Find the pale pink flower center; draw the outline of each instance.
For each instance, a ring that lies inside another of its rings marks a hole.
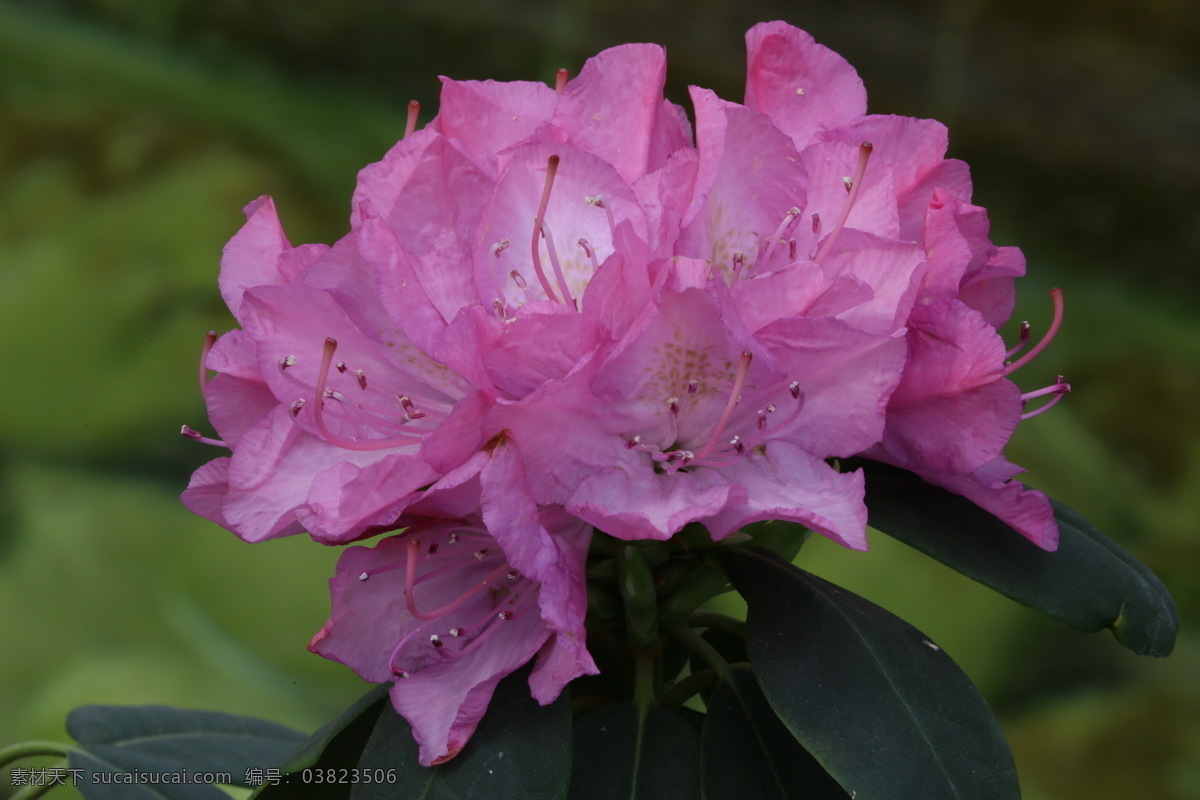
[[[668,435],[662,443],[657,445],[644,442],[640,434],[625,440],[629,449],[650,454],[652,460],[669,475],[691,466],[724,467],[737,462],[747,451],[754,452],[768,440],[792,426],[804,408],[804,398],[798,382],[794,381],[787,388],[795,403],[791,412],[783,422],[771,426],[770,419],[778,410],[776,403],[769,403],[751,414],[738,412],[753,356],[747,350],[742,354],[721,414],[705,435],[702,444],[695,450],[678,440],[679,418],[685,406],[677,396],[666,398]],[[687,394],[694,397],[698,392],[700,381],[693,379],[688,382]],[[728,439],[724,438],[731,428],[740,430]]]

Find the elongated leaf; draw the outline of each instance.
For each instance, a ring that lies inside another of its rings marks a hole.
[[[71,769],[82,770],[75,787],[85,800],[228,800],[229,795],[214,786],[206,783],[178,783],[168,782],[177,771],[174,767],[169,770],[155,769],[139,777],[135,768],[94,757],[87,750],[69,753],[68,762]],[[136,783],[133,779],[140,778],[147,783]]]
[[[112,798],[222,798],[226,795],[207,783],[246,785],[247,772],[276,764],[304,738],[301,733],[272,722],[219,712],[183,710],[164,706],[93,706],[78,707],[68,715],[66,728],[80,745],[69,754],[70,767],[83,770],[79,790],[89,800]]]
[[[650,706],[643,715],[634,704],[620,704],[602,708],[582,718],[575,726],[573,769],[571,776],[569,800],[698,800],[701,796],[699,782],[700,760],[700,736],[687,722],[661,706]]]
[[[570,764],[570,700],[567,692],[545,708],[531,698],[528,686],[529,669],[520,670],[501,681],[477,730],[461,753],[446,763],[428,768],[418,763],[418,747],[408,722],[394,711],[387,697],[388,684],[382,684],[321,730],[287,763],[288,771],[276,785],[264,787],[253,796],[258,800],[287,800],[294,798],[333,800],[499,800],[560,800],[566,794]]]
[[[702,739],[703,750],[702,777],[704,800],[845,800],[848,796],[807,750],[799,744],[769,705],[750,669],[745,666],[734,666],[732,683],[722,682],[710,697]]]
[[[748,604],[747,641],[752,667],[771,706],[795,737],[855,800],[918,798],[925,800],[1003,800],[1020,797],[1012,756],[984,699],[952,660],[915,628],[865,599],[791,565],[769,551],[724,548],[717,557]]]
[[[1006,596],[1073,627],[1090,632],[1110,628],[1119,643],[1139,654],[1164,657],[1172,651],[1179,625],[1178,612],[1169,592],[1149,569],[1076,512],[1052,499],[1052,504],[1060,532],[1059,549],[1051,553],[1038,548],[1001,521],[967,499],[931,485],[908,471],[859,458],[843,466],[864,468],[870,525]]]
[[[565,691],[555,702],[543,707],[531,698],[528,685],[529,669],[520,670],[499,683],[486,715],[462,753],[444,764],[429,768],[418,765],[416,744],[407,722],[389,707],[384,709],[358,764],[360,771],[376,773],[395,769],[396,783],[357,784],[349,796],[355,800],[561,800],[566,795],[571,761],[571,721],[569,693]]]
[[[388,695],[391,683],[384,683],[375,686],[334,719],[324,725],[296,748],[279,767],[286,772],[293,772],[320,764],[330,767],[335,760],[355,764],[379,714],[389,702]],[[342,755],[346,752],[350,754],[348,758]]]
[[[337,781],[314,780],[315,775],[325,776],[356,767],[366,744],[382,713],[390,710],[388,694],[391,684],[384,684],[375,686],[334,719],[327,723],[302,743],[284,759],[253,795],[254,800],[285,800],[289,798],[305,798],[309,800],[341,800],[350,796],[351,784]]]

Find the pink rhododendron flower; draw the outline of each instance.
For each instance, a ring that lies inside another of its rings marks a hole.
[[[591,527],[559,510],[537,508],[523,486],[523,476],[512,444],[501,440],[444,478],[396,521],[404,534],[383,539],[373,548],[353,547],[344,551],[332,582],[333,616],[309,646],[314,652],[349,665],[368,682],[395,681],[390,695],[395,708],[409,720],[420,746],[420,762],[426,766],[448,760],[461,750],[479,722],[500,679],[534,658],[529,684],[534,698],[545,704],[555,699],[570,680],[597,671],[584,646],[586,600],[583,573]]]
[[[692,87],[695,135],[684,111],[663,98],[665,53],[654,45],[626,45],[605,51],[556,84],[443,81],[440,113],[424,130],[415,129],[359,175],[348,234],[333,246],[289,244],[268,197],[247,206],[247,223],[225,249],[219,285],[241,328],[209,341],[201,367],[203,391],[219,441],[184,433],[233,452],[198,469],[183,497],[189,507],[251,541],[304,532],[329,545],[397,531],[374,546],[347,549],[332,582],[334,614],[310,646],[374,681],[395,680],[392,703],[411,722],[426,765],[452,757],[471,736],[499,679],[532,660],[532,694],[549,703],[573,677],[596,671],[584,644],[583,562],[591,528],[625,540],[670,538],[688,523],[702,523],[717,540],[759,519],[791,519],[851,548],[867,548],[863,475],[838,470],[838,459],[861,455],[901,466],[978,504],[1048,550],[1058,534],[1047,498],[1012,481],[1021,470],[1002,455],[1019,422],[1055,403],[1070,388],[1063,382],[1022,394],[1009,377],[1050,342],[1061,320],[1061,295],[1048,334],[1010,365],[1025,343],[1007,350],[996,331],[1013,312],[1014,279],[1025,272],[1020,251],[991,245],[985,210],[973,205],[967,165],[946,157],[947,130],[935,121],[866,114],[866,91],[850,64],[791,25],[774,22],[750,30],[745,104]]]

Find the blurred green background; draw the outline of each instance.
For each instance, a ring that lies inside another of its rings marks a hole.
[[[1164,662],[1134,657],[1105,635],[1085,635],[1057,626],[877,534],[872,554],[855,554],[818,540],[801,555],[804,565],[907,617],[955,656],[990,699],[1015,750],[1028,800],[1149,797],[1172,800],[1200,797],[1200,447],[1200,156],[1200,5],[1183,0],[1063,2],[952,0],[727,3],[709,0],[459,2],[236,0],[0,0],[0,353],[14,378],[0,398],[0,745],[33,738],[65,739],[65,711],[84,703],[163,703],[249,713],[311,730],[364,690],[348,670],[308,654],[304,646],[328,614],[325,585],[338,553],[300,539],[251,546],[186,512],[176,500],[192,469],[220,453],[177,436],[182,422],[207,430],[194,375],[203,332],[232,326],[214,283],[221,246],[241,225],[241,206],[261,194],[274,194],[292,242],[332,241],[344,233],[356,170],[381,156],[402,131],[405,103],[416,97],[427,121],[436,107],[437,77],[551,80],[560,65],[575,73],[588,55],[624,41],[659,41],[670,50],[670,97],[684,104],[688,82],[740,100],[744,65],[742,31],[757,21],[782,18],[806,29],[858,67],[875,112],[940,118],[951,125],[951,154],[972,163],[977,202],[990,208],[994,242],[1021,245],[1031,263],[1016,316],[1043,330],[1050,312],[1046,288],[1065,287],[1067,322],[1053,346],[1017,377],[1030,390],[1064,372],[1076,391],[1053,412],[1023,424],[1009,453],[1037,485],[1078,509],[1159,572],[1179,602],[1185,625],[1175,655]]]

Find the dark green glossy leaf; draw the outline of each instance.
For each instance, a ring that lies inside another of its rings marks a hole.
[[[391,684],[379,684],[357,700],[337,717],[323,726],[294,750],[279,766],[274,782],[264,782],[252,796],[255,800],[285,800],[289,798],[304,798],[308,800],[341,800],[350,796],[351,785],[343,782],[310,780],[317,770],[322,776],[357,767],[367,741],[383,713],[391,710],[388,694]]]
[[[79,790],[88,800],[113,797],[220,798],[226,795],[203,782],[207,776],[196,773],[218,773],[217,782],[233,785],[246,785],[247,771],[275,765],[303,739],[303,734],[272,722],[219,712],[186,710],[163,706],[94,706],[78,707],[67,716],[66,728],[80,745],[69,754],[70,767],[83,770]]]
[[[982,696],[947,654],[907,623],[861,597],[799,569],[768,551],[725,547],[718,557],[748,605],[747,641],[752,667],[772,708],[806,750],[857,800],[916,798],[923,800],[1003,800],[1020,797],[1012,756]]]
[[[417,764],[417,747],[407,723],[389,707],[385,708],[357,766],[364,770],[396,770],[397,784],[357,785],[350,796],[356,800],[561,800],[566,794],[571,760],[571,722],[569,692],[564,692],[555,702],[543,707],[530,697],[528,685],[529,669],[522,669],[500,682],[481,724],[461,753],[443,765],[427,768]]]
[[[1056,501],[1051,501],[1060,531],[1060,544],[1054,553],[1040,549],[997,518],[962,497],[929,484],[910,472],[859,458],[844,465],[844,469],[862,467],[866,475],[866,496],[870,525],[1015,600],[1068,625],[1088,632],[1111,628],[1119,643],[1139,654],[1164,657],[1172,651],[1179,624],[1177,607],[1162,583],[1144,564],[1104,535],[1079,514]]]
[[[575,725],[573,766],[568,800],[699,800],[700,736],[690,724],[661,706],[649,706],[643,715],[634,704],[619,704],[602,708],[584,717]]]
[[[710,698],[702,740],[703,749],[702,778],[704,800],[845,800],[848,796],[838,784],[796,740],[769,705],[749,667],[736,665],[732,670],[733,682],[721,682]]]

